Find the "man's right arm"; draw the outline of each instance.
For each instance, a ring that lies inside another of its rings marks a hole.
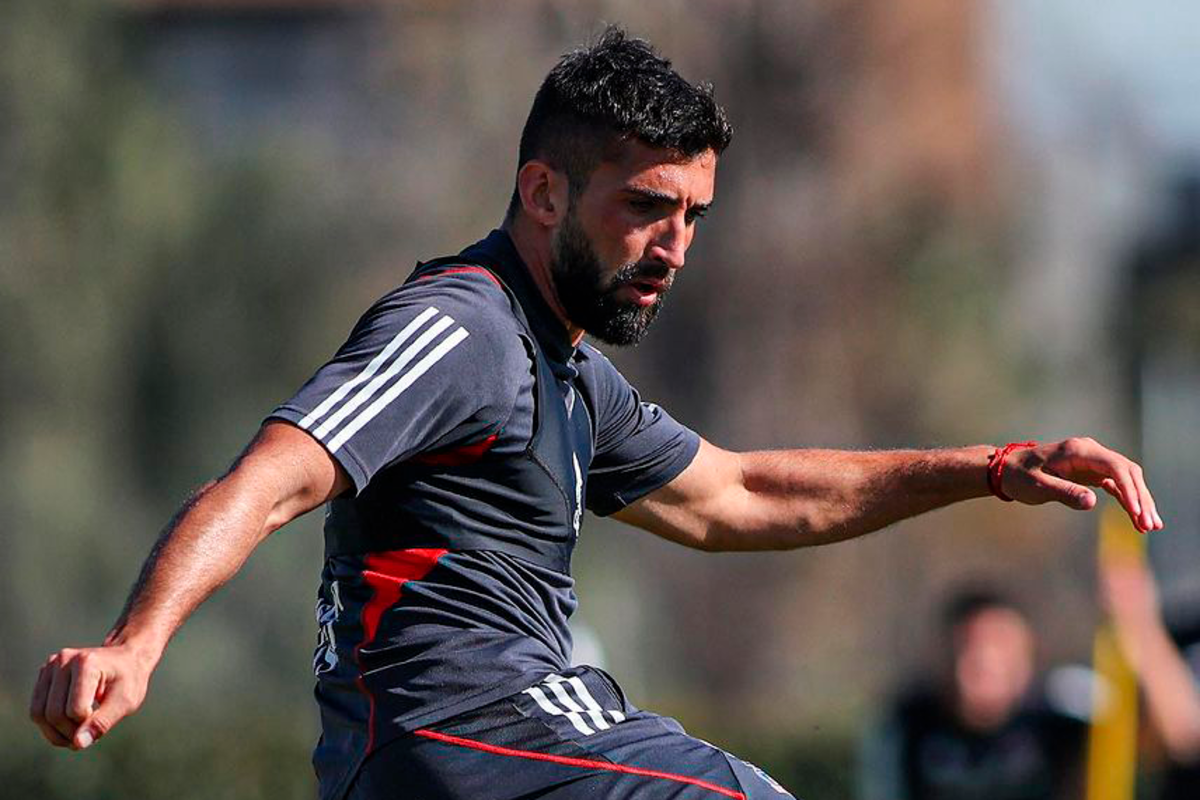
[[[31,701],[30,715],[50,744],[82,750],[142,705],[151,675],[172,635],[202,602],[238,571],[255,547],[274,530],[350,488],[351,482],[345,471],[313,436],[285,422],[268,422],[225,476],[202,487],[179,511],[158,540],[144,564],[122,614],[101,647],[63,649],[51,655],[40,670]]]

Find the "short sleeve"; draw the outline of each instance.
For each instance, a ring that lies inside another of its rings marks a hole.
[[[587,506],[592,512],[602,516],[609,515],[666,484],[680,474],[693,460],[699,448],[700,437],[655,404],[642,401],[638,393],[603,355],[588,345],[583,345],[585,359],[581,372],[588,384],[595,416],[596,441],[587,481]]]
[[[311,434],[336,458],[361,492],[375,474],[390,464],[424,453],[477,443],[501,430],[513,411],[522,376],[529,374],[530,362],[506,294],[486,273],[461,273],[410,282],[382,298],[361,317],[343,346],[288,400],[276,408],[267,418],[286,420]]]

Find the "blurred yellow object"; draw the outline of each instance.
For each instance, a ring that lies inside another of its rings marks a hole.
[[[1120,651],[1111,623],[1105,620],[1097,629],[1093,650],[1093,664],[1097,677],[1093,701],[1093,719],[1089,737],[1087,772],[1087,800],[1130,800],[1134,797],[1137,759],[1138,709],[1138,688],[1135,674]],[[1118,503],[1108,502],[1100,518],[1099,558],[1102,563],[1118,560],[1144,559],[1145,537],[1136,531]]]

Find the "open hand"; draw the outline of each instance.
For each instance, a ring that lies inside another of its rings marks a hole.
[[[51,655],[40,669],[31,700],[30,717],[51,744],[76,750],[83,750],[106,733],[121,719],[138,709],[145,697],[152,667],[143,656],[125,645],[109,645],[104,647],[78,649],[66,648]]]
[[[1009,497],[1027,504],[1058,502],[1078,510],[1089,510],[1097,504],[1096,494],[1089,487],[1098,486],[1118,500],[1130,518],[1135,528],[1143,533],[1162,529],[1164,524],[1156,509],[1154,500],[1145,482],[1142,469],[1137,463],[1087,437],[1078,437],[1013,451],[1008,457],[1002,476],[1002,489]]]

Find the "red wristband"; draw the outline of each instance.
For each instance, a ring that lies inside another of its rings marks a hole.
[[[1013,498],[1006,495],[1002,488],[1002,478],[1005,462],[1009,454],[1015,450],[1033,447],[1038,443],[1034,441],[1026,442],[1013,442],[1006,445],[1002,448],[997,448],[989,457],[987,471],[987,484],[991,493],[1003,501],[1012,502]]]

